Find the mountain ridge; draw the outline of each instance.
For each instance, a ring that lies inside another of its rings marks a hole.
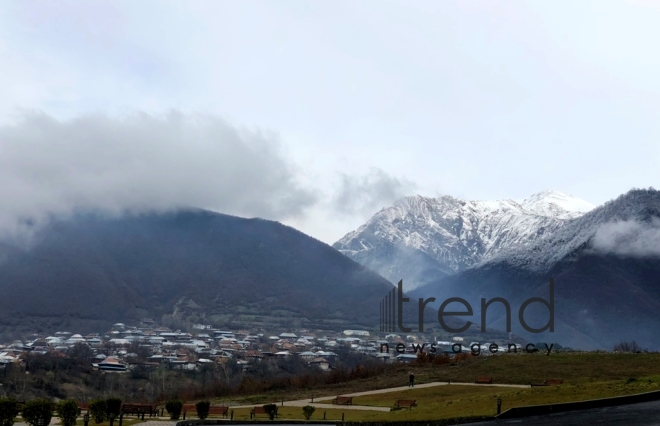
[[[594,207],[590,203],[556,191],[543,191],[519,201],[509,199],[493,201],[467,201],[449,196],[434,198],[417,195],[404,198],[381,210],[356,230],[349,233],[332,245],[336,249],[394,282],[413,269],[420,271],[408,276],[407,290],[411,290],[424,284],[458,272],[487,260],[515,246],[527,246],[562,227],[569,221],[579,217]],[[399,262],[398,258],[406,259]]]

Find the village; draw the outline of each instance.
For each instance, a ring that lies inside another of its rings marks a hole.
[[[108,332],[83,335],[62,330],[48,335],[33,335],[25,341],[3,342],[0,346],[0,368],[11,363],[21,363],[27,354],[54,354],[64,357],[74,348],[81,345],[89,348],[90,362],[94,370],[113,372],[126,372],[138,366],[149,368],[165,364],[170,368],[196,370],[205,364],[226,362],[230,359],[246,367],[252,361],[257,361],[269,357],[298,357],[306,363],[323,371],[331,370],[341,357],[349,354],[373,357],[387,363],[415,361],[418,352],[452,355],[480,350],[482,354],[491,355],[491,343],[477,343],[464,341],[463,337],[455,336],[449,341],[429,340],[428,336],[390,334],[376,335],[364,330],[345,330],[341,332],[312,332],[304,329],[269,333],[249,330],[226,330],[213,328],[209,325],[197,324],[188,332],[161,326],[151,319],[145,318],[136,327],[117,322]],[[517,343],[514,349],[523,349]]]

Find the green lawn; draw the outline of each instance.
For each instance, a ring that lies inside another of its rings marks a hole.
[[[315,397],[332,396],[391,387],[406,386],[409,371],[414,371],[417,383],[436,381],[473,382],[477,376],[492,376],[494,383],[527,384],[531,381],[538,382],[548,378],[562,378],[565,382],[562,386],[537,387],[529,389],[455,385],[420,388],[353,398],[354,405],[366,405],[392,407],[396,399],[417,399],[418,407],[385,412],[332,409],[317,409],[312,418],[321,421],[325,410],[327,420],[341,419],[341,412],[345,413],[345,421],[364,420],[424,420],[471,416],[491,416],[496,414],[496,399],[502,398],[504,410],[517,406],[575,401],[634,394],[660,389],[660,354],[563,353],[548,356],[536,354],[475,357],[454,366],[418,366],[404,365],[388,375],[313,389],[301,389],[213,401],[214,404],[232,403],[260,405],[269,402],[310,398],[313,392]],[[303,419],[301,408],[280,407],[280,418]],[[249,409],[235,410],[234,418],[241,419],[249,418]]]

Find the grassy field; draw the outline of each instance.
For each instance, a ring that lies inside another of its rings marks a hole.
[[[549,355],[527,354],[474,357],[456,365],[430,366],[402,365],[388,375],[313,389],[301,389],[235,398],[231,400],[214,400],[213,404],[249,404],[260,405],[270,402],[310,398],[313,393],[315,397],[330,396],[393,387],[406,386],[409,371],[414,371],[417,383],[440,381],[465,382],[472,383],[477,376],[491,376],[494,383],[527,384],[531,381],[538,382],[548,378],[562,378],[565,382],[562,386],[536,387],[530,389],[453,385],[409,390],[354,398],[354,405],[364,405],[392,407],[396,399],[417,399],[418,407],[387,412],[365,411],[318,408],[311,419],[321,420],[325,410],[327,419],[340,419],[343,411],[346,421],[367,420],[423,420],[470,416],[487,416],[496,414],[496,399],[502,398],[504,410],[517,406],[575,401],[634,394],[660,389],[660,354],[566,353],[557,353]],[[297,407],[280,407],[280,418],[302,419],[302,409]],[[238,419],[249,419],[249,409],[236,409],[233,416]]]

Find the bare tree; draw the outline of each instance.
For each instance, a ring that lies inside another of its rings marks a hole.
[[[616,352],[624,352],[641,353],[643,350],[634,340],[630,342],[625,342],[625,341],[618,343],[620,344],[615,345],[613,350]]]

